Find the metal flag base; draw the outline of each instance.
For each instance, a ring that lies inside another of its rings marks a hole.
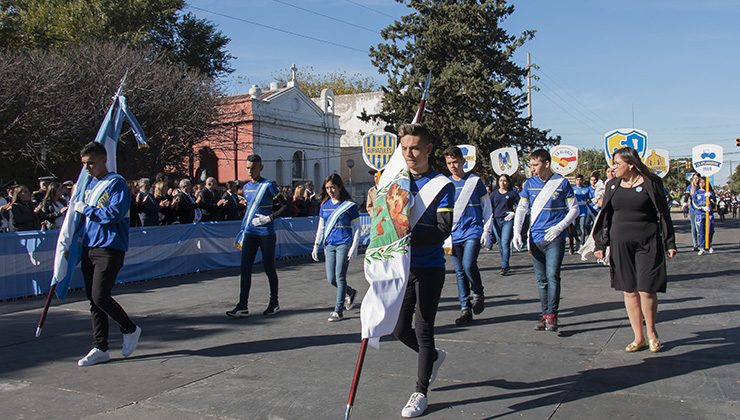
[[[357,360],[353,379],[352,382],[345,412],[344,420],[349,420],[351,414],[352,408],[356,394],[359,381],[362,369],[366,351],[368,343],[368,338],[362,339],[360,349]]]
[[[41,316],[37,325],[35,336],[37,339],[41,334],[42,330],[50,305],[53,294],[54,295],[57,285],[58,284],[53,284],[48,293],[45,303]]]

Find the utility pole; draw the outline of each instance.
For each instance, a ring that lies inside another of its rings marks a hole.
[[[527,100],[528,118],[528,122],[529,128],[532,128],[532,113],[531,88],[532,90],[531,81],[532,76],[531,71],[531,66],[532,68],[530,54],[531,53],[527,52]]]

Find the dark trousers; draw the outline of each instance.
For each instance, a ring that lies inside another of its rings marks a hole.
[[[410,275],[400,311],[398,320],[394,330],[394,336],[410,348],[418,353],[418,364],[416,390],[426,395],[436,353],[434,339],[434,324],[442,289],[444,284],[445,268],[411,268]],[[412,329],[412,320],[415,314],[414,327]]]
[[[239,305],[247,306],[251,287],[252,270],[258,249],[262,250],[262,263],[269,282],[270,294],[270,302],[278,303],[278,279],[275,267],[275,257],[276,235],[269,235],[263,236],[251,234],[246,234],[242,248]]]
[[[84,248],[81,259],[81,267],[85,285],[86,295],[90,303],[90,309],[92,317],[92,325],[95,347],[103,351],[108,351],[108,342],[109,328],[108,317],[112,318],[119,326],[122,334],[129,334],[134,332],[136,327],[121,306],[112,297],[111,291],[115,284],[117,275],[123,265],[125,252],[107,248]]]

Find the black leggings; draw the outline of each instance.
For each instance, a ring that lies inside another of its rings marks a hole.
[[[408,282],[398,320],[394,330],[394,336],[410,348],[418,353],[418,377],[415,390],[426,395],[433,366],[436,356],[434,337],[434,324],[442,289],[444,284],[445,268],[411,268]],[[412,320],[415,314],[414,328],[412,328]]]
[[[263,236],[251,234],[246,234],[241,254],[241,267],[240,286],[239,305],[247,306],[251,287],[252,270],[258,249],[262,250],[262,262],[265,273],[268,277],[270,292],[270,303],[278,303],[278,278],[275,267],[275,258],[276,236],[275,234]]]
[[[90,303],[94,341],[94,346],[103,351],[108,351],[108,342],[109,328],[108,317],[112,318],[119,326],[122,334],[129,334],[134,332],[136,327],[121,306],[112,297],[112,289],[115,284],[117,275],[123,265],[125,255],[124,251],[105,248],[84,248],[81,259],[81,265],[85,286],[86,295]]]

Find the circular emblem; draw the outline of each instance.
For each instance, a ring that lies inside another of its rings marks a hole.
[[[642,186],[638,186],[636,189],[636,190],[639,194],[640,191],[641,193],[643,189]]]

